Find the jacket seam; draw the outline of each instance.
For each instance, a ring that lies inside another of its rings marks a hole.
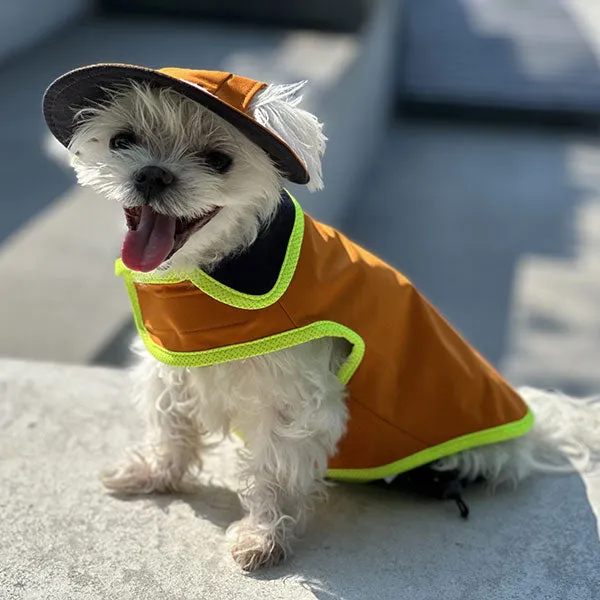
[[[357,404],[377,419],[385,423],[391,427],[395,430],[403,434],[414,441],[422,444],[425,448],[430,447],[430,444],[420,439],[409,433],[404,429],[390,422],[385,418],[381,416],[375,412],[367,405],[356,399],[353,394],[349,397]],[[347,385],[347,387],[352,379],[351,378]]]
[[[299,328],[298,324],[297,324],[283,304],[282,300],[281,298],[277,300],[277,303],[288,319],[294,328],[294,329],[298,329]],[[290,282],[290,286],[293,280],[293,276],[292,275],[292,279]]]

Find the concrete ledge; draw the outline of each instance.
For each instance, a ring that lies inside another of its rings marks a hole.
[[[98,481],[97,472],[119,457],[122,448],[140,434],[140,425],[126,398],[126,379],[123,371],[6,361],[0,363],[0,505],[3,517],[0,526],[0,597],[14,600],[189,599],[332,600],[427,600],[442,598],[446,600],[545,599],[594,600],[600,587],[600,547],[594,510],[600,510],[600,479],[573,477],[538,479],[517,490],[490,497],[478,489],[466,494],[472,510],[472,520],[463,523],[453,505],[357,486],[340,486],[332,489],[329,505],[321,506],[306,538],[297,547],[297,555],[285,565],[248,577],[238,571],[227,554],[223,530],[242,513],[234,491],[235,473],[232,444],[224,445],[212,456],[194,494],[183,496],[154,496],[124,500],[107,495]]]
[[[71,362],[90,362],[95,357],[98,347],[107,344],[131,315],[122,280],[114,275],[113,265],[123,234],[123,214],[117,204],[108,202],[87,189],[75,188],[58,200],[48,210],[42,211],[15,235],[0,246],[0,279],[6,283],[0,315],[0,353],[12,357]]]

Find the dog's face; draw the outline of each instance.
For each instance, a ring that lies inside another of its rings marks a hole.
[[[148,271],[167,265],[184,270],[197,265],[209,266],[233,251],[241,249],[253,241],[261,224],[271,216],[278,205],[283,179],[266,153],[227,122],[197,103],[169,89],[155,89],[134,84],[113,94],[107,105],[82,111],[78,117],[80,122],[70,146],[79,183],[92,188],[123,206],[128,229],[123,245],[122,257],[126,265],[135,270]]]

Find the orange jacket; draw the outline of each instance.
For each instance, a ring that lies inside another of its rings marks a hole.
[[[125,276],[140,333],[151,354],[171,365],[200,366],[255,356],[326,336],[344,336],[352,345],[352,352],[337,375],[347,384],[349,416],[348,429],[329,465],[329,475],[340,479],[369,480],[396,474],[471,447],[506,440],[525,433],[532,425],[532,415],[516,392],[443,318],[404,276],[333,229],[312,219],[285,193],[280,214],[266,234],[258,240],[259,252],[253,259],[253,249],[210,276],[199,270],[183,279],[172,276],[163,277],[130,272],[121,263],[117,271]],[[259,285],[254,284],[265,264],[272,273]]]

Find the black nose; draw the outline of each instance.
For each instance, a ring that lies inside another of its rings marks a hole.
[[[147,200],[157,196],[167,187],[173,183],[174,177],[172,173],[165,169],[158,166],[146,166],[136,173],[134,180],[135,187]]]

